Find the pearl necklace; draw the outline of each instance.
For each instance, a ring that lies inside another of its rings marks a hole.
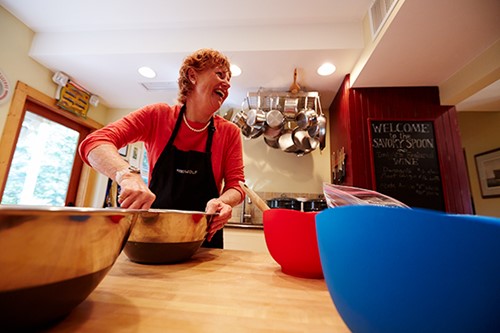
[[[207,129],[210,124],[210,120],[203,128],[199,129],[196,129],[189,125],[188,121],[187,121],[185,113],[184,112],[183,117],[184,122],[188,128],[194,132],[198,132],[196,133],[202,132]]]

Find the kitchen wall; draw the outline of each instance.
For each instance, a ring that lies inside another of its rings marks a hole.
[[[10,87],[10,97],[0,105],[0,130],[3,130],[13,94],[17,81],[21,81],[49,96],[54,97],[58,86],[52,80],[53,72],[38,63],[28,56],[34,34],[32,30],[25,25],[0,6],[0,43],[1,47],[0,58],[0,69],[8,80]],[[101,104],[98,108],[91,107],[90,111],[93,119],[101,123],[105,118],[107,108]]]
[[[468,171],[472,195],[476,214],[483,215],[500,217],[500,197],[484,198],[481,195],[474,155],[495,149],[500,148],[500,111],[497,112],[459,112],[458,117],[464,150]]]

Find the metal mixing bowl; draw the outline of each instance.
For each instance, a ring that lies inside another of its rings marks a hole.
[[[146,212],[142,212],[139,219],[134,227],[124,250],[125,254],[134,262],[150,264],[167,264],[179,262],[187,260],[198,250],[205,239],[207,234],[207,229],[213,215],[207,214],[203,212],[174,210],[151,209]]]
[[[48,325],[65,316],[94,290],[111,268],[123,248],[132,228],[139,216],[139,211],[120,209],[101,209],[66,207],[6,206],[0,204],[0,320],[3,329],[12,330],[31,329]]]

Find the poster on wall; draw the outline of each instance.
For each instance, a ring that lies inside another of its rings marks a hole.
[[[482,198],[495,197],[500,197],[500,148],[496,149],[485,152],[475,155],[476,166],[478,174],[481,191]]]
[[[395,198],[409,206],[445,211],[445,207],[439,161],[434,131],[433,121],[385,120],[368,119],[369,128],[373,178],[376,191]]]
[[[132,147],[132,151],[129,160],[130,165],[136,168],[139,168],[140,164],[140,155],[142,151],[142,147],[138,147],[137,145],[133,146]]]

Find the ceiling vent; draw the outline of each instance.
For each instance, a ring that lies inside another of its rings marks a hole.
[[[178,85],[176,81],[171,81],[167,82],[142,82],[141,84],[146,90],[151,91],[169,91],[176,90],[178,89]]]
[[[384,24],[394,8],[398,0],[375,0],[370,8],[369,13],[371,27],[372,37],[372,41],[376,38]]]

